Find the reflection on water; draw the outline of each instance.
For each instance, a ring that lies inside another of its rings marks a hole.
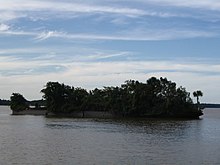
[[[134,120],[86,119],[48,119],[41,116],[13,116],[9,115],[10,112],[7,107],[0,107],[0,144],[1,149],[0,156],[0,164],[91,164],[169,164],[220,164],[220,160],[219,156],[220,150],[220,144],[219,140],[220,134],[220,109],[206,109],[204,117],[200,120],[146,120],[142,119]]]

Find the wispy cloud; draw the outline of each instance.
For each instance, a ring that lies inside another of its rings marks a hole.
[[[81,3],[77,3],[71,2],[73,3],[63,2],[53,2],[47,1],[49,2],[41,1],[23,0],[17,1],[19,0],[9,0],[11,1],[4,2],[0,2],[0,10],[17,11],[50,11],[69,12],[89,13],[98,13],[102,12],[107,13],[111,13],[129,15],[144,15],[145,13],[144,11],[137,9],[122,7],[121,8],[105,6],[93,5],[89,5]]]
[[[180,85],[186,86],[191,91],[198,89],[200,89],[207,93],[206,98],[213,98],[213,96],[210,97],[208,90],[213,90],[213,94],[217,91],[211,87],[220,83],[220,65],[193,63],[182,62],[178,63],[175,61],[137,61],[99,62],[74,62],[64,63],[56,61],[24,61],[7,58],[9,59],[1,59],[0,65],[1,65],[0,75],[1,85],[10,78],[10,81],[4,85],[0,87],[0,89],[4,87],[10,92],[9,86],[13,86],[13,92],[18,91],[20,84],[24,85],[22,91],[24,95],[33,98],[36,93],[30,92],[24,86],[34,86],[34,91],[39,92],[40,90],[47,81],[57,81],[64,82],[71,85],[84,87],[88,89],[110,85],[119,85],[128,79],[136,79],[140,81],[144,81],[152,76],[163,77],[167,77],[172,80],[177,82]],[[219,99],[212,99],[217,102]],[[68,78],[72,76],[72,79]]]
[[[20,59],[16,57],[0,56],[0,60],[1,70],[13,70],[17,71],[20,69],[25,69],[30,70],[28,69],[33,68],[51,66],[65,66],[71,70],[72,70],[74,74],[78,76],[82,75],[111,74],[121,74],[129,72],[134,73],[138,73],[161,72],[179,72],[203,74],[215,74],[220,75],[220,65],[218,64],[203,63],[203,64],[199,63],[195,63],[171,61],[101,61],[103,62],[97,61],[93,61],[99,59],[106,58],[110,58],[118,56],[122,56],[130,54],[129,52],[121,52],[113,54],[105,54],[103,55],[99,53],[95,55],[88,55],[87,58],[93,60],[84,62],[83,57],[81,63],[80,61],[74,62],[70,60],[69,62],[63,61],[59,61],[61,60],[55,58],[53,59],[47,58],[43,61],[40,59],[34,58],[31,60],[27,61],[24,59]]]
[[[183,14],[180,14],[169,11],[160,10],[156,10],[149,7],[145,6],[145,8],[141,7],[132,7],[131,5],[124,3],[124,5],[118,5],[114,2],[110,3],[103,3],[103,1],[97,1],[93,3],[89,2],[74,1],[70,2],[51,1],[47,1],[37,0],[39,1],[31,0],[9,0],[6,2],[0,2],[0,10],[3,11],[0,17],[0,20],[9,20],[18,18],[27,17],[31,18],[32,20],[39,19],[39,17],[43,12],[42,20],[45,13],[50,15],[54,18],[59,17],[65,15],[65,17],[74,17],[74,15],[83,14],[90,14],[88,15],[97,14],[101,15],[106,14],[116,14],[117,18],[118,16],[135,17],[149,16],[156,17],[160,17],[165,18],[183,16]],[[161,1],[161,3],[169,4],[169,0]],[[148,4],[153,3],[150,1],[144,1]],[[160,5],[160,0],[157,0],[158,5]],[[60,14],[54,14],[58,12]],[[34,12],[34,15],[31,13]],[[174,3],[170,3],[171,5]],[[176,5],[178,4],[180,3],[176,3]]]
[[[46,1],[38,0],[40,1],[28,0],[10,0],[6,2],[0,2],[0,10],[2,10],[0,20],[10,20],[12,19],[28,17],[32,20],[38,21],[40,17],[45,18],[45,14],[47,19],[53,19],[57,16],[64,15],[63,19],[69,19],[70,15],[77,15],[82,14],[90,15],[95,14],[100,16],[104,19],[99,22],[94,22],[93,18],[89,18],[92,24],[97,24],[90,28],[93,30],[86,29],[85,31],[77,31],[66,29],[61,27],[60,29],[45,27],[44,31],[36,30],[42,22],[37,22],[35,27],[19,28],[21,27],[11,27],[10,24],[4,23],[0,23],[0,35],[23,35],[33,37],[35,41],[41,41],[53,38],[57,38],[73,40],[101,40],[144,41],[167,40],[191,38],[204,37],[217,37],[219,32],[215,25],[207,25],[211,28],[195,27],[184,19],[182,26],[177,24],[173,26],[172,21],[168,18],[177,17],[189,17],[188,13],[183,13],[173,12],[173,10],[160,10],[161,7],[151,9],[146,5],[140,6],[140,4],[135,7],[129,5],[130,3],[124,7],[118,3],[114,4],[101,2],[102,1],[94,1],[98,3],[93,3],[74,1],[73,2],[65,1],[61,2],[57,1]],[[144,2],[142,3],[153,4],[156,6],[166,5],[171,6],[202,6],[207,3],[209,7],[213,2],[217,7],[220,3],[209,0],[198,1],[198,5],[195,0],[191,1],[181,0],[177,2],[169,0],[156,0],[154,1],[150,0],[146,1],[138,0],[137,3]],[[109,25],[108,30],[104,30],[101,34],[96,28],[103,22],[108,22],[112,24],[121,25],[120,28],[113,25]],[[145,19],[148,17],[159,17],[166,23],[157,23],[152,19]],[[214,19],[207,18],[207,20],[215,20]],[[75,23],[79,24],[82,22],[77,22]],[[192,14],[192,17],[197,17]],[[47,13],[42,15],[41,13]]]
[[[160,5],[166,5],[173,6],[184,7],[195,8],[199,8],[209,10],[218,10],[219,12],[220,8],[220,2],[216,0],[199,0],[201,1],[193,0],[180,0],[176,1],[170,0],[147,0],[153,3],[156,3]],[[141,0],[140,0],[140,1],[144,2]]]
[[[46,31],[48,32],[43,32],[38,35],[35,39],[38,41],[40,41],[55,37],[59,37],[66,38],[67,36],[67,35],[61,32],[53,31]]]
[[[7,11],[4,10],[0,10],[0,21],[2,22],[6,22],[20,18],[22,18],[28,16],[24,13],[12,11],[14,9],[12,9]]]
[[[8,61],[14,62],[15,61],[31,61],[34,65],[36,61],[38,61],[52,63],[58,63],[61,61],[64,63],[68,63],[72,61],[78,61],[76,62],[82,61],[86,62],[85,61],[89,62],[98,60],[123,58],[125,60],[130,57],[134,54],[134,52],[122,51],[106,50],[98,49],[87,47],[82,47],[78,45],[74,46],[68,47],[66,47],[62,49],[55,47],[32,47],[18,48],[4,49],[0,49],[0,60],[2,60],[2,64]],[[73,55],[69,56],[69,52],[73,52]],[[10,67],[9,63],[8,66]]]
[[[105,62],[99,63],[101,62],[93,63],[78,63],[80,64],[75,63],[72,65],[70,65],[75,75],[89,75],[94,76],[97,74],[105,75],[108,74],[113,74],[138,73],[145,73],[166,72],[177,72],[203,74],[215,74],[219,75],[220,73],[220,65],[216,65],[204,64],[176,64],[176,62],[160,61],[145,61],[141,62],[139,61],[127,62],[118,61],[116,62]],[[80,71],[77,74],[76,70]],[[100,68],[104,68],[101,71]],[[75,70],[74,68],[79,68]]]
[[[87,61],[89,59],[95,60],[100,59],[107,59],[116,57],[127,56],[129,55],[130,57],[131,53],[129,52],[122,52],[110,54],[102,53],[103,52],[99,52],[95,53],[95,55],[90,55],[86,57]]]
[[[8,56],[8,55],[25,54],[23,55],[27,54],[42,53],[46,54],[44,53],[48,52],[48,49],[46,48],[42,48],[34,47],[30,48],[24,47],[26,48],[16,48],[6,49],[8,48],[4,49],[2,49],[4,48],[0,49],[0,55],[2,55],[1,59],[3,56],[4,58],[4,56],[9,58],[10,59]]]
[[[6,29],[5,27],[5,30],[1,31],[0,32],[1,36],[2,35],[14,36],[12,35],[17,36],[31,36],[33,37],[39,34],[35,32],[25,31],[18,30],[8,29],[10,28]]]
[[[73,40],[112,40],[133,41],[152,41],[165,40],[182,39],[187,38],[208,37],[212,37],[217,35],[219,35],[214,32],[210,32],[198,30],[190,30],[174,29],[164,30],[158,29],[147,31],[139,30],[135,30],[134,28],[134,30],[118,32],[115,34],[108,35],[92,34],[78,34],[80,33],[74,34],[70,34],[62,32],[53,31],[43,32],[36,36],[34,40],[39,41],[45,40],[51,38],[59,38]]]

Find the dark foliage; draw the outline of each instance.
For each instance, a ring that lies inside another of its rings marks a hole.
[[[11,110],[16,111],[22,111],[28,108],[28,104],[26,99],[23,97],[24,96],[18,93],[13,93],[11,97],[11,102],[10,106]]]
[[[45,95],[43,97],[46,101],[47,105],[47,109],[52,112],[57,114],[62,113],[71,113],[75,111],[107,111],[112,113],[117,116],[121,116],[144,117],[148,116],[157,117],[197,117],[202,115],[202,111],[196,107],[193,103],[189,93],[182,87],[176,87],[176,83],[169,81],[165,78],[158,79],[153,76],[144,83],[132,80],[127,81],[119,87],[105,87],[102,89],[95,89],[88,92],[84,89],[71,87],[57,82],[48,82],[45,87],[45,88],[40,91]]]
[[[84,89],[71,87],[67,85],[61,84],[57,82],[49,82],[46,84],[46,88],[42,89],[41,92],[45,94],[44,95],[43,97],[46,101],[47,109],[55,113],[72,113],[70,112],[81,110],[85,103],[88,95],[87,91],[85,90]]]

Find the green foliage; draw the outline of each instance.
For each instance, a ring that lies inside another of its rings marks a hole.
[[[82,105],[83,105],[85,99],[88,94],[86,90],[79,88],[70,87],[70,86],[58,83],[59,82],[48,82],[45,88],[41,90],[42,94],[43,92],[44,94],[43,98],[46,99],[47,109],[52,112],[57,113],[69,113],[76,110],[80,110]]]
[[[47,105],[48,110],[57,113],[71,113],[75,111],[107,111],[112,113],[118,116],[136,116],[140,117],[149,116],[166,116],[170,117],[174,116],[197,117],[203,114],[194,105],[190,97],[190,93],[186,91],[186,89],[182,87],[176,87],[176,83],[169,81],[165,78],[158,79],[153,76],[144,83],[132,80],[127,81],[119,87],[105,87],[102,89],[95,89],[88,92],[84,89],[71,87],[57,82],[48,82],[45,88],[40,92],[44,93],[44,99],[46,99]]]
[[[17,111],[22,111],[28,108],[27,101],[23,96],[24,95],[22,95],[18,93],[13,93],[11,97],[10,96],[11,102],[10,106],[11,110],[15,111],[19,112]]]

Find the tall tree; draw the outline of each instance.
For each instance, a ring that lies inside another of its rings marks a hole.
[[[199,101],[199,97],[202,97],[203,95],[202,91],[198,90],[193,92],[193,96],[197,98],[197,104],[201,103]]]
[[[199,98],[200,97],[204,96],[203,95],[202,91],[198,90],[193,92],[193,96],[197,98],[197,106],[199,110],[199,103],[200,105]]]
[[[10,106],[11,110],[15,111],[19,112],[17,111],[22,111],[27,109],[28,107],[27,100],[23,97],[24,96],[18,93],[13,93],[11,97],[10,96],[11,102]]]
[[[58,113],[62,111],[63,109],[63,107],[68,99],[68,92],[71,88],[68,86],[63,85],[65,84],[61,84],[57,82],[48,82],[45,88],[40,91],[45,94],[42,97],[46,99],[47,107],[48,110],[54,112],[54,113]]]
[[[45,88],[40,91],[44,94],[43,97],[46,101],[48,110],[54,113],[70,113],[74,111],[81,110],[83,105],[84,105],[85,99],[86,98],[88,94],[86,90],[79,88],[75,88],[67,85],[61,84],[57,82],[48,82],[45,87]]]

